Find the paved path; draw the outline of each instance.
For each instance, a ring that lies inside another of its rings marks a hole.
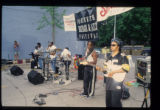
[[[40,105],[33,103],[33,99],[41,93],[44,94],[48,93],[52,93],[52,94],[48,94],[46,98],[44,98],[46,104],[40,106],[59,107],[105,107],[105,88],[103,84],[103,80],[101,79],[97,80],[96,84],[96,88],[95,95],[93,98],[86,98],[82,97],[79,95],[82,91],[83,84],[82,80],[77,80],[77,74],[78,76],[77,70],[72,69],[70,75],[71,80],[72,78],[72,82],[70,84],[64,85],[55,84],[54,81],[46,81],[42,84],[36,85],[31,84],[28,80],[27,75],[29,73],[30,69],[30,65],[28,64],[24,64],[22,65],[18,65],[24,70],[24,74],[20,76],[14,76],[10,74],[9,68],[3,69],[1,74],[2,80],[1,90],[2,94],[2,106],[38,106]],[[122,100],[123,107],[141,107],[144,96],[143,88],[141,87],[131,87],[125,86],[128,87],[130,92],[131,96],[130,98],[126,100]],[[131,67],[131,71],[127,74],[125,81],[128,81],[135,80],[135,69],[134,65]],[[102,64],[103,60],[104,59],[100,58],[98,60],[98,65]],[[102,75],[102,74],[103,73],[99,72],[97,73],[98,77]],[[134,60],[133,63],[135,62],[136,57],[133,57]],[[53,93],[60,92],[56,95]],[[150,103],[150,101],[148,98],[148,103]]]

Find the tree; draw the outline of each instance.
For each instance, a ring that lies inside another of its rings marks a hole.
[[[120,38],[123,42],[124,44],[133,45],[134,42],[137,45],[141,45],[150,46],[151,34],[151,10],[150,8],[142,7],[136,7],[127,12],[120,14],[115,17],[117,17],[116,22],[116,37]],[[113,34],[114,16],[107,18],[107,24],[105,25],[99,25],[99,35],[100,39],[97,44],[98,45],[100,46],[102,43],[106,42],[110,43],[110,41],[113,37]]]
[[[109,17],[106,21],[98,22],[98,28],[99,40],[96,44],[96,46],[100,47],[109,46],[110,44],[111,39],[113,38],[113,34],[114,22],[114,18],[113,17]]]
[[[61,29],[65,28],[63,26],[63,17],[65,13],[65,11],[64,9],[62,13],[58,13],[58,8],[60,7],[52,6],[43,6],[39,8],[45,10],[45,13],[44,11],[43,15],[39,21],[39,26],[38,24],[37,30],[39,30],[47,26],[51,26],[52,28],[52,37],[54,43],[55,41],[55,26],[56,26]]]

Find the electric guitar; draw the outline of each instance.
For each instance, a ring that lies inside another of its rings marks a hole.
[[[85,61],[83,61],[79,63],[83,65],[88,65],[92,66],[96,68],[96,70],[103,72],[105,72],[109,73],[115,70],[118,70],[122,68],[121,64],[120,66],[118,65],[107,65],[107,69],[106,67],[105,69],[98,66],[89,64]],[[122,82],[124,80],[126,73],[127,72],[122,72],[124,73],[117,73],[113,74],[112,78],[117,82]],[[108,78],[108,73],[107,76]]]
[[[123,66],[115,65],[111,65],[113,66],[108,66],[106,67],[108,68],[104,69],[100,67],[96,66],[96,69],[102,72],[107,71],[107,74],[108,73],[112,72],[112,71],[121,69],[122,67]],[[124,80],[126,73],[127,72],[122,72],[124,73],[117,73],[113,74],[112,78],[117,82],[122,82]],[[108,78],[108,74],[107,75]]]

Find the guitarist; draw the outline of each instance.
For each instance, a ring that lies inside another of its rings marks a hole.
[[[94,47],[95,43],[91,41],[88,41],[87,43],[87,47],[85,55],[83,58],[85,63],[82,63],[85,65],[84,69],[84,73],[83,86],[84,90],[82,94],[80,95],[87,97],[94,96],[95,86],[96,79],[96,75],[97,73],[96,68],[95,68],[92,66],[90,65],[94,65],[94,66],[96,65],[98,56],[95,50],[94,51]]]
[[[55,43],[51,42],[50,43],[48,46],[47,50],[45,51],[50,52],[51,63],[52,71],[51,72],[55,73],[56,71],[56,58],[57,58],[55,49],[58,48],[53,44]]]
[[[122,93],[122,88],[121,90],[123,82],[123,81],[125,77],[125,72],[126,74],[129,70],[130,69],[129,64],[127,58],[127,57],[122,54],[121,53],[121,44],[119,40],[117,39],[112,39],[111,42],[111,49],[112,53],[108,54],[107,55],[107,59],[105,63],[104,63],[106,67],[107,70],[108,68],[107,74],[104,74],[106,81],[106,106],[109,107],[122,107],[121,101]],[[100,67],[98,67],[95,69],[100,70]],[[116,80],[120,79],[120,81],[118,81]],[[117,76],[119,77],[116,77]]]

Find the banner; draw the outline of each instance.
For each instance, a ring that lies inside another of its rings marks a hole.
[[[101,21],[105,20],[110,16],[111,16],[123,13],[132,9],[133,8],[135,7],[98,7],[96,8],[97,12],[97,21]]]
[[[76,25],[77,37],[78,40],[88,41],[89,40],[98,40],[98,31],[97,22],[96,11],[96,7],[92,8],[89,8],[80,12],[76,13],[75,16]]]
[[[67,31],[76,31],[75,17],[74,14],[72,14],[68,16],[63,16],[64,24],[64,30]]]

